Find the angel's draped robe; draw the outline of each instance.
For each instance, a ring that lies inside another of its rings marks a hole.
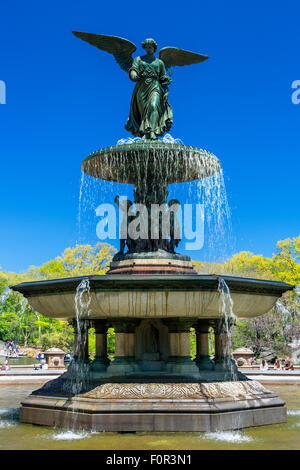
[[[138,75],[138,80],[134,89],[132,97],[129,117],[125,128],[135,136],[143,137],[144,135],[148,136],[153,131],[157,137],[169,131],[173,122],[173,114],[172,109],[168,101],[164,96],[164,91],[169,83],[169,78],[166,74],[165,66],[162,60],[156,58],[153,62],[149,63],[143,60],[143,57],[136,57],[128,73],[134,70]]]

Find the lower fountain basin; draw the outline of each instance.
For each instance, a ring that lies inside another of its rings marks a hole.
[[[135,432],[139,431],[148,432],[160,432],[189,431],[197,432],[201,431],[210,432],[245,428],[255,426],[282,423],[286,421],[286,409],[284,401],[275,394],[255,381],[236,381],[238,382],[198,383],[193,384],[179,383],[160,384],[156,383],[140,384],[109,383],[99,386],[84,394],[72,397],[53,396],[44,394],[39,395],[38,391],[31,395],[22,402],[20,413],[21,422],[42,425],[76,429],[86,429],[101,432]]]
[[[21,293],[27,298],[31,306],[38,312],[46,316],[61,319],[70,319],[76,317],[74,298],[78,286],[83,279],[89,278],[91,300],[87,319],[124,318],[156,318],[181,317],[205,319],[222,318],[219,303],[220,296],[218,291],[219,279],[218,275],[116,275],[97,275],[23,283],[10,287]],[[282,282],[226,276],[222,276],[229,288],[233,302],[233,308],[235,315],[239,318],[249,318],[265,314],[272,308],[283,293],[295,287]]]
[[[81,348],[65,373],[57,379],[47,383],[22,402],[20,417],[22,422],[35,424],[103,431],[126,431],[135,432],[208,431],[225,430],[285,422],[286,410],[284,402],[277,396],[256,382],[247,380],[232,363],[226,347],[228,337],[215,324],[215,355],[213,364],[208,354],[206,319],[218,319],[225,315],[220,308],[219,277],[215,275],[115,275],[89,276],[89,294],[84,290],[81,295],[90,295],[89,312],[81,314],[81,319],[94,320],[96,332],[96,357],[90,362],[82,333],[76,337]],[[50,317],[69,319],[75,318],[75,297],[76,289],[85,277],[72,278],[19,284],[11,287],[24,295],[35,310]],[[234,304],[234,312],[239,317],[250,317],[265,314],[282,294],[295,286],[280,282],[222,276],[229,287]],[[105,331],[102,324],[116,322],[116,342],[114,360],[108,362],[105,352]],[[190,358],[190,325],[197,323],[196,331],[201,347],[194,361]]]

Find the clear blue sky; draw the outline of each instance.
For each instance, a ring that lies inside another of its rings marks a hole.
[[[300,79],[299,56],[299,1],[198,1],[148,2],[56,1],[2,2],[0,22],[0,77],[7,85],[7,105],[0,104],[1,207],[0,262],[1,269],[19,271],[31,265],[38,265],[62,253],[65,247],[73,245],[78,237],[77,224],[81,161],[93,150],[113,144],[120,138],[129,136],[124,127],[128,114],[132,85],[111,56],[84,43],[70,33],[75,30],[115,35],[127,38],[138,45],[138,55],[143,52],[140,45],[144,37],[154,37],[160,46],[175,46],[209,55],[210,59],[202,64],[175,69],[169,99],[174,111],[174,125],[170,134],[183,140],[185,144],[199,146],[216,154],[221,159],[231,209],[236,251],[248,250],[271,257],[277,240],[298,235],[300,231],[299,203],[300,167],[300,105],[291,103],[292,81]],[[91,242],[95,242],[94,225],[91,229]]]

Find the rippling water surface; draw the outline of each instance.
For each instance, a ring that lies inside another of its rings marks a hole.
[[[286,400],[288,410],[287,423],[278,425],[258,427],[239,431],[227,431],[212,433],[146,433],[128,434],[84,432],[75,432],[71,430],[56,429],[19,423],[19,403],[25,397],[37,386],[28,385],[23,386],[1,385],[0,390],[0,449],[67,449],[82,450],[86,449],[121,450],[190,450],[205,449],[209,450],[226,449],[300,449],[300,386],[293,385],[269,387]]]

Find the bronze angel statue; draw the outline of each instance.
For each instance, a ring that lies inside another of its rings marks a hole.
[[[143,40],[142,47],[146,50],[146,55],[133,58],[132,55],[137,49],[136,45],[125,39],[113,36],[101,35],[90,33],[72,31],[75,36],[104,51],[111,53],[121,68],[129,74],[129,78],[136,83],[132,96],[129,119],[124,127],[136,137],[141,137],[145,136],[146,139],[155,140],[160,136],[169,131],[173,122],[173,112],[168,100],[169,92],[169,85],[171,82],[171,72],[168,76],[165,71],[171,68],[171,67],[189,65],[201,62],[209,58],[208,56],[195,53],[172,47],[164,47],[159,52],[159,58],[153,56],[157,49],[157,44],[155,40],[151,38]]]

